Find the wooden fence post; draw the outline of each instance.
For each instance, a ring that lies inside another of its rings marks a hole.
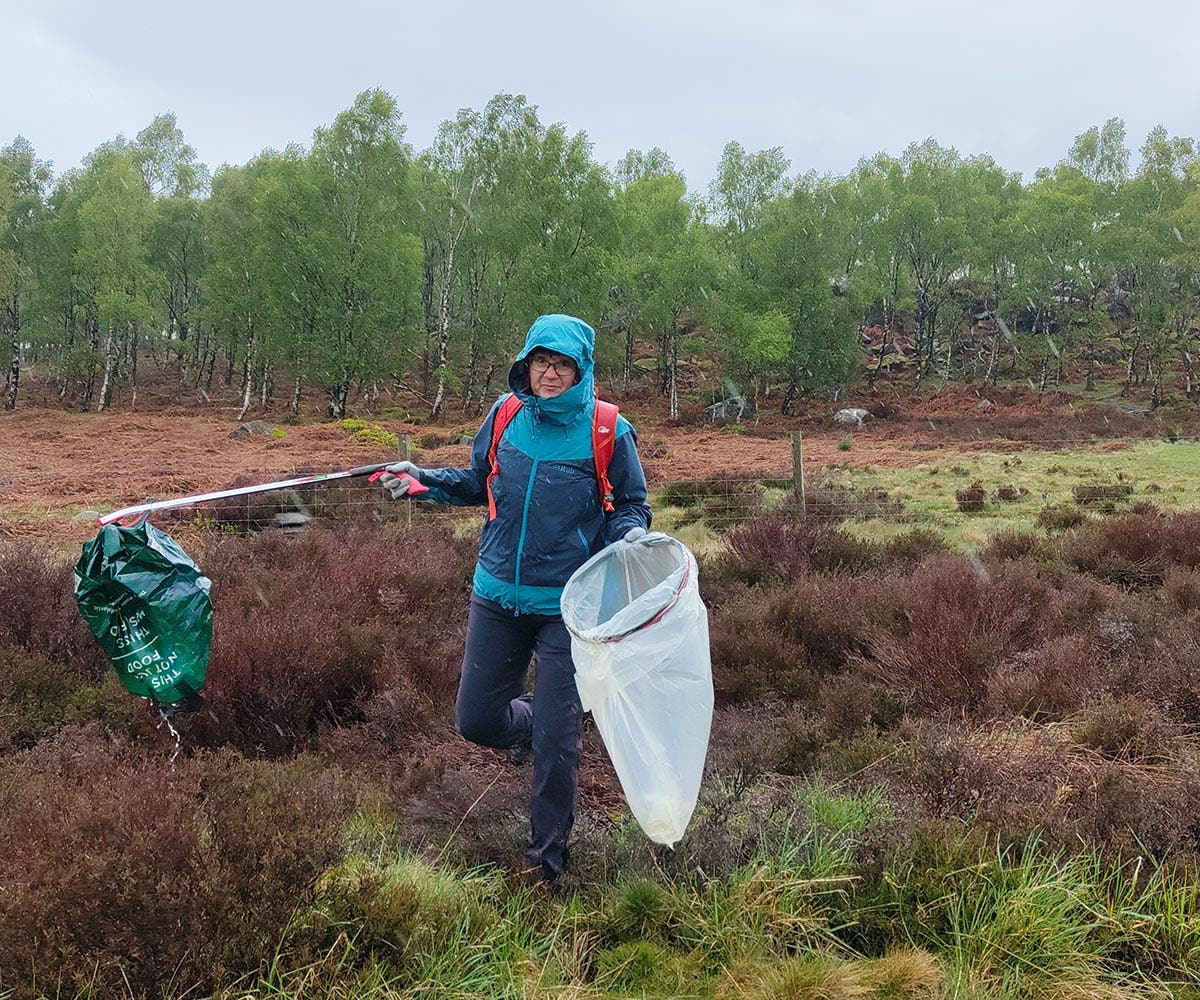
[[[800,505],[800,515],[802,520],[806,518],[806,504],[803,456],[803,436],[801,430],[793,433],[792,444],[793,466],[793,477],[794,489]]]
[[[400,435],[398,445],[399,458],[403,461],[411,461],[411,436],[407,433]],[[405,525],[406,531],[411,529],[412,525],[412,499],[406,496],[405,509]]]

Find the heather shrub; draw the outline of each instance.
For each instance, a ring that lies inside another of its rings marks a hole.
[[[93,680],[102,676],[109,668],[107,661],[79,615],[74,598],[73,564],[65,558],[42,547],[20,542],[0,542],[0,644],[14,645],[64,665],[76,676]]]
[[[924,548],[927,541],[923,533],[915,532],[890,540],[885,546],[858,539],[839,529],[786,513],[775,513],[748,521],[732,529],[726,536],[727,549],[706,561],[706,569],[725,581],[737,581],[753,585],[772,584],[786,582],[809,572],[828,573],[840,572],[863,573],[882,562],[901,562],[917,549]]]
[[[1079,786],[1070,804],[1070,819],[1077,836],[1086,842],[1107,845],[1131,857],[1148,853],[1160,856],[1167,852],[1194,848],[1196,831],[1200,823],[1200,780],[1193,765],[1167,768],[1139,766],[1113,761],[1093,770],[1087,783]]]
[[[985,557],[994,560],[1017,560],[1026,558],[1034,554],[1039,547],[1039,539],[1030,532],[1008,529],[998,532],[992,536],[984,552]]]
[[[1087,515],[1076,506],[1064,505],[1054,505],[1043,508],[1037,515],[1037,524],[1048,532],[1065,531],[1085,523],[1088,519]]]
[[[203,912],[220,967],[236,974],[257,971],[278,945],[298,906],[305,902],[318,875],[342,854],[341,832],[361,795],[368,791],[363,776],[352,777],[309,756],[283,761],[249,761],[227,750],[196,762],[200,772],[199,803],[203,818],[203,837],[197,848],[202,869]]]
[[[805,491],[805,511],[808,516],[827,521],[836,521],[845,519],[868,520],[875,518],[896,519],[904,514],[904,503],[883,489],[865,487],[861,488],[828,480],[821,480],[807,487]]]
[[[987,681],[987,693],[982,706],[986,714],[998,717],[1022,716],[1040,720],[1057,719],[1078,708],[1094,695],[1102,683],[1101,671],[1085,636],[1067,634],[1053,637],[1034,649],[1019,650],[999,664],[994,675]]]
[[[1153,701],[1167,717],[1177,722],[1195,726],[1200,724],[1200,616],[1192,613],[1185,617],[1168,616],[1161,624],[1153,639],[1145,642],[1146,655],[1130,655],[1126,682],[1139,697]]]
[[[11,647],[0,647],[0,752],[32,746],[39,738],[57,729],[78,684],[78,679],[70,676],[64,668],[47,660],[42,656],[29,654],[24,650]]]
[[[1180,514],[1169,516],[1153,513],[1131,513],[1108,518],[1083,527],[1063,540],[1063,552],[1068,564],[1081,571],[1128,586],[1148,586],[1160,584],[1172,566],[1191,568],[1200,567],[1200,514]]]
[[[415,689],[443,694],[452,687],[460,659],[473,548],[441,529],[429,528],[394,538],[375,527],[336,531],[314,529],[292,538],[276,534],[253,539],[223,538],[210,548],[203,561],[213,582],[214,646],[207,681],[207,710],[189,723],[189,736],[205,745],[228,743],[251,752],[286,753],[307,745],[324,728],[361,721],[364,703],[381,691]]]
[[[870,541],[858,538],[842,530],[832,529],[825,533],[821,543],[813,552],[812,568],[817,572],[831,574],[843,573],[850,574],[863,574],[879,565],[888,549]]]
[[[898,724],[903,715],[903,705],[890,688],[873,674],[866,662],[852,657],[849,669],[843,674],[826,679],[820,688],[816,708],[827,736],[845,739],[868,729],[888,730]]]
[[[983,509],[987,494],[981,483],[973,482],[969,487],[955,491],[956,506],[960,512],[977,512]]]
[[[1132,495],[1133,489],[1132,485],[1128,483],[1086,483],[1076,485],[1072,491],[1076,503],[1080,505],[1090,505],[1102,509],[1111,510],[1117,501],[1125,499]]]
[[[978,710],[999,663],[1022,650],[1029,649],[1057,629],[1061,620],[1055,592],[1041,581],[1026,562],[1007,562],[989,566],[957,556],[935,555],[923,562],[910,578],[906,610],[910,623],[906,629],[881,633],[874,644],[874,657],[881,674],[906,701],[929,709]]]
[[[143,703],[132,698],[121,688],[113,671],[95,684],[81,683],[79,677],[60,664],[18,648],[0,646],[0,752],[27,748],[65,726],[80,724],[90,720],[101,720],[113,734],[140,732],[145,736],[150,730]]]
[[[808,572],[812,564],[814,551],[821,546],[828,533],[815,529],[801,521],[778,515],[766,515],[746,522],[732,529],[726,536],[727,551],[705,563],[707,569],[726,579],[739,579],[751,584],[785,581]]]
[[[892,537],[884,544],[879,567],[895,571],[910,571],[929,555],[947,551],[946,539],[939,533],[929,529],[917,528]]]
[[[1141,698],[1126,696],[1107,699],[1085,708],[1067,720],[1065,726],[1066,736],[1075,744],[1097,752],[1110,759],[1134,763],[1161,763],[1176,758],[1183,749],[1183,738],[1178,725],[1168,720],[1154,704]]]
[[[1163,593],[1175,606],[1179,611],[1186,612],[1200,611],[1200,570],[1175,566],[1168,570],[1163,582]]]
[[[212,987],[256,970],[271,954],[319,871],[340,851],[339,831],[354,801],[333,773],[320,773],[312,763],[251,764],[229,756],[168,762],[160,755],[114,744],[109,736],[92,728],[67,730],[29,750],[0,757],[0,931],[0,985],[20,997],[89,989],[100,995],[156,995]]]
[[[897,612],[899,594],[889,580],[835,576],[802,576],[774,589],[751,589],[714,612],[710,626],[714,683],[720,694],[736,699],[767,692],[808,700],[816,695],[821,675],[840,672],[850,655],[867,652],[872,631],[892,621]]]
[[[1058,800],[1064,775],[1069,773],[1063,750],[1047,736],[1026,726],[996,727],[981,731],[959,723],[923,723],[906,724],[901,751],[881,764],[879,770],[889,781],[895,802],[909,802],[910,815],[978,825],[1008,839],[1023,839],[1031,830],[1052,828],[1060,822]]]
[[[7,890],[0,895],[0,985],[26,997],[61,987],[68,995],[89,985],[115,996],[126,978],[137,995],[157,983],[168,983],[183,970],[195,973],[196,952],[208,949],[194,883],[199,875],[200,816],[193,807],[198,777],[191,767],[168,769],[131,750],[119,750],[97,731],[73,731],[30,751],[0,758],[0,881]]]
[[[714,688],[719,700],[741,701],[773,692],[794,698],[813,698],[819,686],[819,679],[807,661],[807,655],[802,646],[771,633],[765,624],[766,615],[759,595],[752,593],[733,601],[716,613],[710,623],[710,646]]]

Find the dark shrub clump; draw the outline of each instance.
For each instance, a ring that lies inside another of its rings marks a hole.
[[[906,630],[881,636],[874,648],[880,674],[907,700],[929,709],[977,710],[981,705],[998,666],[1015,653],[1030,648],[1056,631],[1062,618],[1054,592],[1022,561],[989,566],[960,557],[938,555],[929,557],[911,576],[907,609],[910,624]]]
[[[260,962],[272,954],[297,906],[304,901],[317,875],[340,851],[339,832],[355,801],[337,772],[303,761],[253,764],[230,756],[176,761],[172,767],[160,756],[116,746],[97,729],[69,731],[31,751],[0,757],[0,936],[0,983],[22,991],[35,975],[39,994],[90,989],[98,995],[158,995],[211,987],[259,970]]]
[[[987,494],[981,483],[975,482],[963,489],[955,491],[956,506],[960,512],[977,512],[983,509]]]

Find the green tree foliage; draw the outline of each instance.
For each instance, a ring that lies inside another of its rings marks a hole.
[[[615,209],[609,179],[593,158],[584,134],[569,135],[562,125],[543,125],[535,109],[522,97],[500,93],[481,111],[466,109],[441,126],[432,148],[421,159],[422,233],[425,247],[426,385],[435,380],[433,410],[440,413],[451,383],[462,386],[465,405],[482,404],[518,335],[539,312],[567,310],[588,314],[599,312],[608,286],[606,277],[616,237]],[[451,368],[456,363],[464,378],[454,378]]]
[[[1025,183],[985,156],[964,156],[932,139],[862,161],[846,177],[789,176],[790,164],[779,147],[750,151],[734,141],[725,146],[705,196],[689,195],[685,179],[663,149],[632,150],[609,170],[597,163],[587,136],[544,121],[525,97],[504,93],[443,123],[429,149],[414,157],[394,98],[376,89],[362,94],[307,146],[267,152],[210,176],[171,113],[159,115],[131,141],[119,136],[55,179],[22,139],[0,151],[0,334],[9,357],[5,406],[15,407],[23,358],[47,365],[65,404],[106,407],[122,384],[136,402],[139,362],[204,397],[218,380],[240,394],[243,413],[283,384],[297,412],[307,389],[319,389],[334,417],[392,387],[419,390],[436,416],[456,394],[464,412],[479,413],[502,388],[510,357],[534,315],[555,310],[580,314],[597,326],[599,370],[632,379],[651,369],[675,416],[689,380],[715,388],[728,376],[750,384],[756,398],[782,387],[785,412],[801,395],[907,371],[917,389],[925,377],[1024,378],[1041,388],[1123,364],[1127,383],[1146,383],[1155,402],[1165,400],[1176,375],[1189,395],[1197,393],[1200,320],[1200,160],[1193,140],[1152,129],[1134,171],[1124,124],[1115,118],[1077,135],[1064,159]],[[639,343],[655,345],[657,362],[636,359]]]
[[[738,325],[750,336],[747,343],[734,342],[749,374],[763,380],[786,379],[785,413],[799,392],[837,385],[849,379],[858,354],[857,330],[864,310],[878,295],[873,273],[865,266],[869,253],[863,214],[874,210],[868,186],[866,200],[860,198],[855,183],[808,176],[800,179],[790,197],[770,205],[747,245],[747,268],[741,284],[743,308],[752,315]],[[787,320],[786,343],[780,343],[784,332],[777,317]]]
[[[28,325],[22,326],[23,310],[27,311],[32,294],[32,282],[35,276],[36,247],[46,223],[45,194],[51,177],[49,164],[37,159],[31,143],[19,136],[14,142],[0,150],[0,338],[0,342],[11,350],[11,359],[6,375],[4,407],[9,410],[15,409],[19,388],[22,348],[31,335]]]
[[[74,254],[81,285],[89,290],[91,315],[98,333],[104,337],[102,382],[96,408],[103,410],[110,404],[121,364],[127,362],[135,396],[139,339],[157,316],[153,300],[158,296],[161,277],[149,265],[146,247],[155,214],[154,201],[133,153],[122,149],[97,158],[92,166],[96,173],[86,198],[79,207],[79,245]]]
[[[694,335],[705,320],[720,321],[715,297],[724,279],[724,265],[713,235],[687,198],[686,183],[682,175],[665,169],[644,171],[620,193],[617,200],[620,231],[620,261],[614,272],[626,335],[626,373],[631,365],[633,337],[638,333],[657,341],[659,348],[660,390],[668,396],[672,419],[678,416],[679,351],[682,338]]]

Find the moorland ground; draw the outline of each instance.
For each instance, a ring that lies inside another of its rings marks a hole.
[[[467,414],[431,427],[399,399],[360,415],[364,424],[276,419],[277,434],[232,439],[233,413],[145,394],[147,413],[71,414],[36,406],[0,418],[0,796],[0,990],[21,996],[556,997],[1192,997],[1200,988],[1200,891],[1195,878],[1200,820],[1200,530],[1196,412],[1184,405],[1148,412],[1134,400],[952,385],[917,400],[886,391],[861,397],[879,416],[854,433],[832,424],[833,402],[716,427],[697,403],[672,422],[650,395],[615,396],[636,425],[661,523],[697,550],[710,618],[717,707],[705,786],[689,833],[673,852],[652,847],[629,818],[600,740],[588,727],[571,878],[555,895],[527,889],[517,873],[529,774],[455,736],[451,710],[478,519],[382,503],[372,489],[327,495],[304,533],[269,530],[274,501],[162,519],[212,579],[216,628],[205,710],[178,722],[182,749],[140,702],[123,693],[72,606],[71,562],[95,523],[81,511],[392,457],[403,434],[428,465],[464,462]],[[806,503],[794,494],[793,432],[803,431]]]

